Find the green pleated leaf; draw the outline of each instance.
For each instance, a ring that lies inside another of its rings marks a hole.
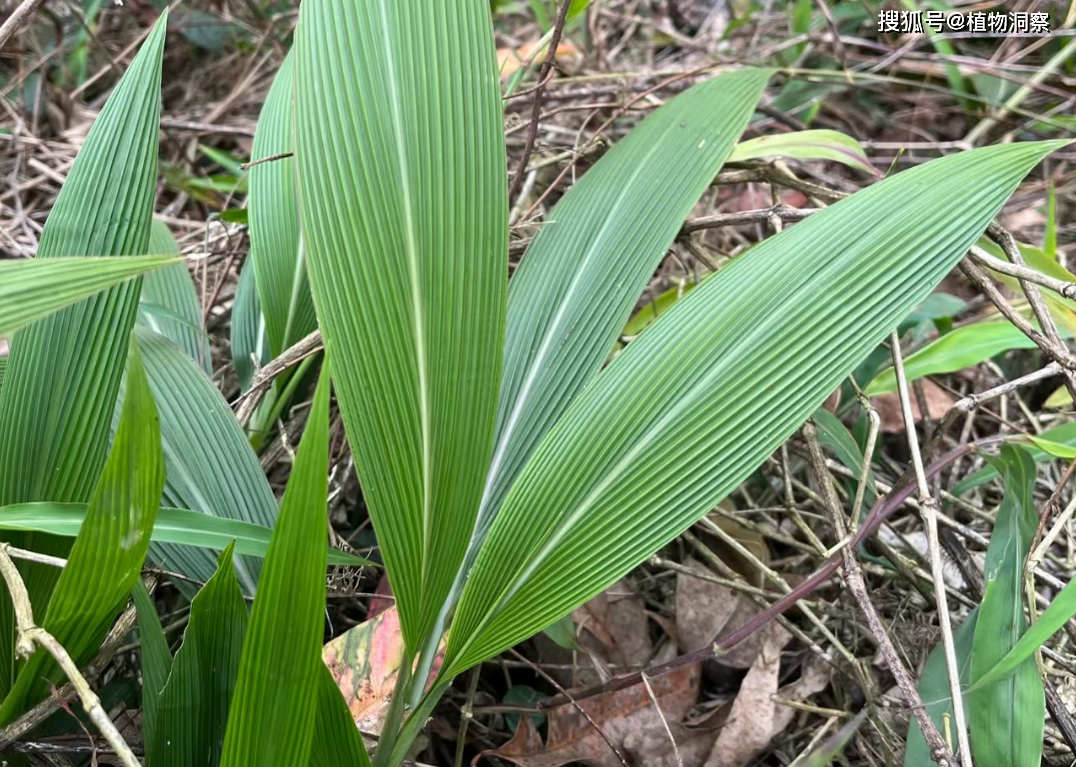
[[[193,599],[189,622],[157,705],[156,727],[145,727],[144,741],[147,751],[147,767],[216,767],[220,761],[229,713],[240,665],[240,656],[247,628],[248,613],[234,570],[232,550],[229,546],[220,556],[217,571]]]
[[[484,537],[507,491],[534,450],[578,394],[601,368],[643,291],[686,218],[725,161],[749,120],[771,72],[747,68],[730,72],[695,86],[654,112],[619,142],[563,196],[545,223],[510,281],[506,349],[494,455],[476,533],[478,542]]]
[[[164,494],[165,505],[196,511],[225,520],[234,520],[268,528],[273,527],[277,512],[276,499],[255,454],[226,401],[203,370],[171,342],[146,328],[137,328],[136,333],[153,393],[159,409],[168,480]],[[179,572],[200,581],[206,581],[216,570],[215,555],[208,550],[154,543],[150,558],[166,569]],[[234,566],[245,594],[253,595],[261,565],[258,560],[241,555]]]
[[[1039,522],[1034,497],[1036,463],[1024,449],[1006,445],[997,460],[1005,480],[1005,495],[998,510],[985,561],[986,587],[975,630],[972,650],[971,677],[975,682],[1001,661],[1015,646],[1027,626],[1024,610],[1023,570]],[[987,767],[1041,764],[1045,701],[1043,683],[1033,657],[1026,657],[1011,675],[979,688],[968,696],[968,714],[972,751],[976,765]]]
[[[201,512],[166,507],[159,509],[151,535],[153,543],[166,543],[212,550],[214,555],[233,543],[235,553],[255,557],[266,557],[272,533],[271,528],[241,521],[217,517]],[[28,504],[18,504],[0,508],[0,530],[32,531],[67,537],[77,537],[87,513],[87,504],[62,504],[44,502]],[[340,550],[327,548],[328,564],[336,566],[372,566],[372,562]]]
[[[240,384],[241,390],[245,392],[249,388],[256,370],[270,361],[269,342],[259,298],[253,261],[249,260],[241,268],[233,304],[231,320],[230,341],[232,359]]]
[[[965,325],[946,334],[904,359],[906,376],[909,382],[927,376],[949,373],[977,365],[986,360],[1010,350],[1036,348],[1036,344],[1014,325],[1007,321],[990,321]],[[897,391],[895,372],[890,368],[880,373],[869,385],[865,393],[871,396]]]
[[[24,260],[0,261],[0,334],[7,334],[94,294],[149,271],[169,264],[174,260],[164,256],[147,256],[136,258],[75,258],[57,259],[39,258]]]
[[[323,662],[317,682],[317,713],[309,767],[324,767],[328,765],[343,767],[367,767],[370,763],[362,738],[341,691],[327,666]]]
[[[133,592],[140,646],[142,678],[142,716],[144,741],[148,740],[149,734],[156,732],[158,701],[161,692],[165,685],[172,666],[172,658],[154,601],[143,582],[139,578],[136,582]]]
[[[362,3],[308,0],[302,5],[296,39],[296,143],[301,215],[311,281],[345,426],[398,604],[408,646],[414,649],[433,623],[448,594],[472,532],[490,452],[502,358],[507,250],[506,165],[501,106],[488,0],[429,3],[424,0],[373,0]]]
[[[853,138],[837,131],[816,129],[759,137],[737,144],[729,156],[729,162],[740,162],[771,157],[784,157],[805,160],[828,160],[838,162],[879,177],[881,173],[871,165],[861,145]]]
[[[318,706],[320,677],[325,668],[321,658],[325,603],[325,543],[328,532],[328,431],[330,387],[327,363],[322,371],[310,413],[285,492],[243,646],[237,683],[228,721],[221,767],[270,764],[306,764],[309,758]]]
[[[450,634],[445,673],[456,673],[517,643],[594,596],[713,507],[765,460],[957,263],[1024,176],[1044,156],[1065,141],[992,147],[943,158],[897,175],[852,196],[751,249],[676,303],[594,379],[543,441],[507,497],[465,587]]]
[[[317,323],[302,252],[294,173],[294,160],[289,157],[253,165],[250,169],[248,209],[251,259],[256,276],[256,283],[272,358],[317,328]],[[251,159],[258,160],[292,152],[293,56],[289,53],[282,64],[266,98],[254,136]]]
[[[141,280],[136,278],[103,291],[24,328],[13,335],[0,398],[0,505],[41,500],[87,501],[92,493],[107,457],[111,419],[127,354],[127,339],[137,311]],[[39,259],[76,256],[140,256],[146,253],[156,183],[160,105],[160,78],[167,19],[161,17],[95,120],[45,223],[37,254]],[[0,589],[0,691],[7,691],[12,679],[13,624],[8,593]],[[21,568],[33,605],[43,613],[58,576],[56,568],[34,565]],[[15,545],[63,556],[70,542],[41,540],[41,536],[22,535],[9,539]]]
[[[943,645],[939,642],[931,651],[921,676],[918,692],[931,719],[942,733],[946,732],[946,721],[949,721],[948,731],[953,732],[953,705]],[[966,689],[970,682],[972,645],[979,610],[977,606],[968,615],[962,624],[953,631],[953,637],[958,671],[962,688]],[[910,720],[905,752],[904,767],[925,767],[936,764],[931,758],[930,749],[914,717]]]
[[[67,564],[62,570],[41,624],[66,650],[79,667],[91,658],[134,588],[146,555],[164,483],[164,466],[157,415],[136,345],[130,344],[128,381],[120,424],[100,480],[92,496],[82,529],[73,544]],[[64,676],[50,655],[42,649],[27,661],[0,710],[0,723],[9,723],[29,706],[48,695],[48,681],[59,683]]]
[[[211,376],[212,372],[209,343],[203,324],[202,307],[190,272],[184,263],[180,262],[150,274],[143,280],[141,321],[147,326],[164,336],[181,348]],[[180,250],[172,234],[163,222],[154,219],[151,226],[149,252],[156,254],[180,254]]]

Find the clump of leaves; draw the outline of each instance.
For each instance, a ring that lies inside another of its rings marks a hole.
[[[214,540],[196,548],[158,538],[150,555],[164,566],[202,582],[182,648],[170,659],[143,593],[138,599],[143,636],[148,764],[242,764],[275,761],[366,765],[364,746],[319,655],[324,588],[330,375],[397,604],[406,648],[395,696],[372,763],[398,765],[454,677],[562,618],[680,533],[736,488],[925,297],[975,242],[1025,174],[1062,142],[1011,144],[952,155],[885,179],[749,250],[665,311],[606,366],[607,357],[641,293],[690,210],[729,157],[770,77],[769,71],[743,67],[698,84],[649,115],[574,185],[552,211],[510,282],[507,277],[508,207],[501,96],[487,0],[304,1],[293,52],[271,93],[255,145],[293,158],[250,168],[253,270],[248,273],[247,348],[275,356],[317,322],[327,349],[309,423],[279,510],[247,438],[205,373],[198,328],[182,321],[181,290],[155,292],[171,323],[139,322],[139,280],[124,282],[16,333],[0,399],[0,505],[86,503],[102,471],[132,332],[159,415],[165,505],[274,530],[264,564]],[[95,125],[46,227],[41,256],[133,256],[149,250],[164,22],[152,34]],[[2,663],[7,721],[35,702],[28,683]],[[36,601],[61,593],[53,571],[36,566],[26,576]],[[20,546],[66,552],[63,538],[15,532]],[[432,681],[428,671],[449,628],[445,660]],[[249,622],[239,595],[258,589]],[[140,383],[132,362],[125,389],[128,400]],[[2,625],[0,653],[12,649],[13,633]],[[128,259],[134,273],[160,263]],[[191,758],[176,740],[202,744]]]

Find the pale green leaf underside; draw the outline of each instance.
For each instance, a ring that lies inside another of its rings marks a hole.
[[[294,178],[294,158],[284,157],[250,167],[248,207],[251,261],[254,269],[259,300],[273,357],[317,328],[317,322],[300,245],[300,230]],[[252,150],[252,160],[259,160],[292,152],[293,56],[289,53],[282,64],[266,98],[256,129]]]
[[[848,198],[755,247],[676,303],[595,378],[539,447],[507,497],[466,586],[450,635],[446,670],[454,674],[522,640],[596,594],[719,502],[793,432],[880,340],[923,299],[973,243],[1021,179],[1042,157],[1065,141],[993,147],[944,158],[900,174]]]
[[[572,186],[546,220],[509,283],[504,375],[501,387],[494,455],[477,527],[476,541],[481,541],[510,487],[534,450],[577,395],[601,368],[643,291],[693,206],[709,185],[746,126],[771,74],[766,70],[746,68],[723,74],[693,87],[648,116]]]
[[[143,281],[141,297],[143,308],[140,319],[146,325],[170,340],[185,351],[208,374],[212,374],[210,348],[203,324],[202,309],[196,288],[186,264],[178,263],[149,274]],[[180,248],[164,222],[155,219],[152,223],[148,250],[152,253],[180,255]],[[172,316],[161,316],[161,312],[148,309],[149,305],[166,310]]]
[[[270,361],[269,340],[259,298],[255,271],[252,260],[248,260],[241,268],[232,309],[230,336],[231,355],[241,389],[244,393],[249,387],[256,370]]]
[[[757,137],[738,144],[729,156],[729,162],[739,162],[770,157],[784,157],[805,160],[829,160],[841,163],[876,176],[882,175],[870,163],[861,145],[855,139],[838,131],[818,129]]]
[[[166,339],[146,328],[138,328],[135,335],[142,353],[148,377],[160,414],[162,439],[168,478],[164,493],[164,503],[172,507],[192,510],[226,520],[236,520],[268,528],[273,527],[277,514],[277,502],[258,460],[227,402],[210,379],[188,355]],[[207,581],[216,570],[215,554],[206,550],[154,542],[149,557],[166,569],[179,572],[200,581]],[[253,595],[262,563],[254,558],[238,556],[234,567],[245,594]]]
[[[22,260],[0,261],[0,335],[7,334],[98,292],[151,270],[173,263],[174,259],[167,256],[121,257],[47,259],[41,258]]]
[[[406,641],[413,649],[432,625],[445,600],[470,538],[489,459],[502,359],[507,262],[506,165],[500,96],[487,0],[430,3],[423,0],[372,0],[362,3],[306,0],[302,7],[295,49],[296,143],[301,219],[314,297],[347,433],[400,611]]]
[[[236,520],[221,518],[187,509],[160,508],[150,537],[153,542],[166,543],[212,550],[214,556],[232,542],[235,553],[257,557],[265,557],[273,530],[266,527]],[[86,516],[87,505],[78,503],[59,504],[46,502],[14,505],[0,508],[0,530],[38,531],[65,537],[76,537]],[[328,564],[336,566],[367,566],[372,564],[369,560],[332,548],[327,548]]]

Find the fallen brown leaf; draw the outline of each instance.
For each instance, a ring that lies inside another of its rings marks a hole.
[[[893,392],[872,397],[870,401],[881,417],[881,428],[885,433],[902,433],[905,427],[898,393]],[[955,399],[938,385],[927,379],[923,383],[930,419],[941,419],[955,403]],[[917,424],[923,419],[917,396],[910,390],[911,406],[914,420]]]
[[[704,733],[692,734],[680,723],[695,703],[699,688],[700,666],[696,663],[650,679],[653,698],[643,683],[578,701],[578,705],[587,713],[593,724],[570,703],[556,707],[547,712],[548,736],[545,744],[529,718],[524,716],[514,737],[501,748],[482,754],[501,758],[523,767],[557,767],[577,761],[591,767],[621,767],[621,760],[610,748],[610,742],[620,750],[629,763],[671,767],[676,764],[674,751],[666,727],[666,721],[675,738],[679,734],[686,742],[676,744],[685,767],[697,767],[698,761],[689,764],[684,755],[705,752],[693,741],[713,734]],[[655,697],[660,707],[660,715],[654,701]]]

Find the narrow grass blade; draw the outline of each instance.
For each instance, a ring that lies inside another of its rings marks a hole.
[[[327,666],[321,664],[317,687],[317,713],[309,767],[323,767],[327,765],[338,765],[342,767],[368,767],[370,762],[363,740],[340,689]]]
[[[1076,613],[1076,579],[1069,582],[1053,599],[1048,607],[1039,617],[1020,637],[1016,644],[995,664],[978,677],[973,689],[977,690],[1009,677],[1026,662],[1033,657],[1035,652],[1054,634],[1062,628]]]
[[[167,255],[123,258],[75,258],[57,259],[39,258],[24,260],[0,261],[0,334],[7,334],[106,289],[173,262]]]
[[[1000,474],[994,465],[988,464],[981,469],[964,478],[953,487],[951,492],[955,495],[961,495],[971,490],[984,485],[998,478]],[[1069,422],[1046,430],[1040,434],[1038,438],[1057,445],[1063,445],[1069,447],[1076,447],[1076,422]],[[1051,453],[1036,447],[1030,447],[1029,452],[1036,463],[1050,460],[1055,456]],[[1021,440],[1025,438],[1021,435],[1016,435],[1014,439]]]
[[[201,304],[189,270],[185,264],[181,262],[152,273],[144,279],[141,297],[143,308],[140,319],[146,325],[170,340],[182,349],[208,374],[212,374],[210,350],[207,336],[204,329]],[[171,233],[163,222],[154,219],[151,226],[149,253],[180,255],[180,249]],[[145,308],[146,304],[151,304],[169,311],[173,317],[163,317]]]
[[[274,357],[317,328],[317,323],[301,246],[300,229],[296,196],[293,157],[282,157],[250,167],[250,191],[248,203],[249,229],[251,243],[250,256],[256,277],[256,284],[268,338],[270,355]],[[293,55],[289,53],[282,63],[270,89],[260,115],[253,142],[252,160],[258,161],[292,152]]]
[[[783,157],[806,160],[828,160],[838,162],[878,177],[883,176],[869,161],[861,145],[853,138],[837,131],[816,129],[759,137],[737,144],[729,156],[728,162],[739,162],[770,157]]]
[[[136,335],[161,417],[161,428],[168,478],[164,494],[165,505],[197,511],[224,520],[235,520],[271,529],[277,516],[277,502],[258,460],[226,401],[211,380],[187,355],[166,339],[145,328],[138,328]],[[167,569],[177,571],[201,581],[207,580],[216,570],[214,555],[207,551],[186,547],[182,549],[154,543],[150,557]],[[240,555],[235,566],[244,594],[253,595],[261,565],[259,561]]]
[[[712,508],[767,458],[957,263],[1022,179],[1046,154],[1067,142],[1004,145],[950,156],[891,177],[840,202],[753,248],[676,303],[595,378],[544,440],[513,487],[493,525],[464,590],[449,637],[445,674],[457,673],[532,635],[601,591]]]
[[[575,398],[601,368],[641,294],[693,206],[711,182],[745,128],[771,74],[765,70],[743,68],[696,85],[649,116],[616,145],[566,193],[550,215],[513,276],[509,289],[506,349],[494,454],[476,532],[476,543],[483,539],[509,488],[541,441]]]
[[[941,732],[946,732],[946,720],[953,721],[953,705],[943,646],[939,641],[931,651],[921,676],[918,691],[929,716]],[[953,636],[961,687],[965,689],[970,682],[972,646],[979,610],[977,606],[968,615],[962,624],[954,630]],[[936,764],[931,758],[931,751],[914,717],[910,720],[905,752],[904,767],[925,767]]]
[[[193,599],[188,626],[157,705],[156,726],[144,728],[148,767],[217,767],[222,753],[226,726],[240,665],[240,657],[248,622],[247,608],[235,576],[232,551],[229,546],[220,556],[217,571]]]
[[[1015,647],[1027,624],[1024,612],[1023,572],[1038,522],[1034,498],[1036,467],[1030,455],[1021,448],[1005,445],[998,460],[1005,480],[1005,496],[998,510],[984,566],[986,587],[975,631],[972,652],[972,681],[981,678]],[[973,756],[979,767],[1003,767],[1041,763],[1045,707],[1044,687],[1033,657],[1026,657],[1010,676],[980,687],[968,697],[969,724]]]
[[[142,716],[144,741],[147,734],[156,732],[158,701],[161,692],[165,685],[172,667],[172,658],[154,601],[143,582],[140,578],[136,583],[133,592],[133,601],[135,606],[140,646],[142,681]]]
[[[272,528],[236,520],[217,517],[197,511],[165,507],[158,510],[151,536],[152,542],[202,548],[219,552],[233,543],[235,553],[264,559],[267,553],[272,533]],[[74,537],[78,535],[87,513],[87,504],[60,504],[43,502],[28,504],[18,504],[0,508],[0,530],[41,532],[64,537]],[[340,550],[327,548],[328,564],[336,566],[373,566],[372,562]]]
[[[907,378],[911,381],[927,376],[953,372],[974,366],[997,355],[1010,350],[1036,348],[1034,342],[1009,321],[990,321],[965,325],[944,335],[910,355],[904,361]],[[868,386],[865,392],[869,397],[896,391],[896,379],[893,369],[889,368],[878,375]]]
[[[296,149],[302,224],[312,286],[345,426],[398,604],[408,646],[415,649],[442,609],[471,536],[490,454],[503,351],[507,263],[507,197],[503,117],[487,0],[430,3],[423,0],[372,0],[366,3],[304,0],[295,47]]]
[[[78,666],[89,660],[133,590],[146,555],[164,483],[164,465],[156,410],[135,344],[130,345],[128,381],[120,423],[109,457],[89,505],[85,521],[56,584],[42,625],[67,651]],[[48,682],[58,683],[64,677],[52,657],[42,649],[28,660],[0,709],[0,723],[7,724],[48,693]]]
[[[327,363],[322,371],[307,425],[290,475],[246,635],[220,763],[221,767],[269,764],[305,764],[309,757],[315,726],[320,675],[324,670],[321,654],[325,604],[325,542],[328,534],[327,517],[330,382]]]

